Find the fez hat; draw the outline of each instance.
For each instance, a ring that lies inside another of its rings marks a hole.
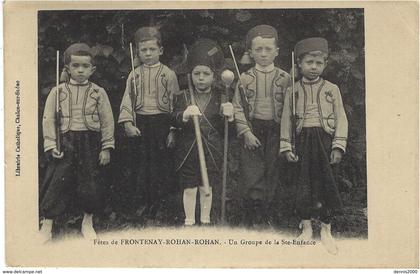
[[[294,49],[296,57],[300,57],[302,54],[307,53],[314,51],[320,51],[324,53],[328,54],[328,43],[326,39],[319,37],[313,37],[311,38],[303,39],[296,44]]]
[[[246,37],[246,49],[250,49],[252,45],[252,40],[256,37],[260,36],[263,38],[275,38],[275,41],[277,44],[278,40],[278,35],[277,31],[274,27],[267,25],[258,25],[249,30]]]
[[[211,68],[215,72],[216,72],[222,69],[224,65],[224,55],[222,49],[218,46],[216,42],[212,40],[203,38],[198,40],[193,44],[188,53],[187,60],[187,66],[189,71],[192,71],[196,66],[201,65],[207,66]]]
[[[159,31],[156,27],[141,27],[136,31],[134,36],[136,44],[137,43],[155,39],[160,43],[161,43],[161,35]]]

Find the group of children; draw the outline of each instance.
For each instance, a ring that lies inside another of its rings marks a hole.
[[[295,50],[299,71],[302,76],[292,91],[292,80],[288,73],[273,65],[279,53],[277,30],[269,25],[260,25],[251,29],[246,36],[246,48],[256,65],[242,74],[236,86],[232,103],[222,99],[223,93],[215,83],[225,66],[223,51],[213,40],[199,39],[189,50],[186,62],[194,90],[180,90],[175,72],[158,61],[163,53],[161,33],[154,27],[141,27],[134,35],[137,51],[142,64],[129,73],[117,123],[123,125],[126,137],[136,141],[134,147],[138,169],[137,184],[143,185],[142,202],[150,209],[162,200],[161,186],[170,181],[170,164],[167,155],[168,148],[174,148],[177,177],[183,188],[183,202],[186,226],[194,225],[197,196],[200,200],[200,224],[211,224],[210,215],[213,198],[211,185],[218,185],[221,180],[220,170],[222,165],[224,120],[234,123],[241,141],[239,190],[243,197],[244,225],[251,226],[263,222],[281,175],[278,162],[280,156],[296,165],[296,209],[301,220],[299,240],[309,240],[312,236],[311,219],[321,220],[321,240],[333,254],[338,250],[331,235],[331,219],[342,206],[331,165],[339,163],[346,149],[347,133],[347,119],[338,87],[321,77],[328,60],[328,42],[322,38],[309,38],[296,43]],[[70,76],[69,80],[52,89],[46,101],[43,120],[44,151],[53,157],[48,166],[49,179],[40,196],[41,234],[45,241],[50,240],[53,220],[64,213],[71,197],[77,197],[84,212],[81,232],[86,239],[96,238],[91,216],[101,211],[102,205],[104,170],[110,161],[110,150],[114,149],[114,120],[107,94],[102,88],[88,80],[95,70],[95,63],[89,47],[85,44],[73,44],[64,53],[65,70]],[[198,117],[210,185],[207,192],[202,183],[193,117]],[[61,109],[59,124],[56,118],[57,100]],[[296,146],[292,145],[293,130],[296,134]],[[57,146],[58,136],[61,144],[61,150]],[[59,125],[59,137],[55,129]]]

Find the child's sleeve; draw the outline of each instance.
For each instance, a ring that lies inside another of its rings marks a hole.
[[[225,116],[223,115],[223,111],[221,106],[220,109],[219,114],[220,120],[218,120],[218,126],[217,130],[223,135],[223,134],[225,130],[224,125],[225,127]],[[228,124],[228,135],[231,136],[235,136],[235,115],[233,115],[233,121],[229,121]],[[222,95],[221,102],[232,103],[232,106],[233,104],[233,97],[231,102],[229,98],[227,98],[225,94],[222,93]],[[229,94],[235,94],[233,88],[229,87]]]
[[[279,151],[280,153],[288,151],[292,151],[291,136],[292,125],[291,124],[292,106],[291,102],[292,90],[290,86],[289,88],[287,88],[285,97],[284,102],[280,128],[280,147]]]
[[[191,120],[186,123],[183,122],[183,114],[185,110],[188,105],[188,102],[186,102],[186,96],[187,96],[185,92],[182,92],[181,95],[178,95],[174,97],[174,104],[173,111],[171,114],[171,126],[177,128],[182,128],[191,127],[192,125]]]
[[[180,88],[179,90],[179,85],[176,74],[173,70],[170,77],[169,85],[170,95],[170,105],[171,111],[173,111],[174,99],[174,95],[175,97],[178,93],[179,95]]]
[[[346,150],[347,141],[348,133],[348,122],[344,107],[342,100],[341,94],[338,86],[335,86],[334,91],[334,113],[336,121],[335,127],[335,131],[333,140],[332,145],[332,149],[337,148],[341,149],[344,153]]]
[[[56,141],[55,118],[55,108],[56,92],[56,88],[54,87],[50,92],[47,98],[44,109],[42,125],[43,129],[44,148],[44,152],[46,152],[54,148],[56,148]]]
[[[100,89],[100,99],[98,103],[98,109],[101,127],[101,138],[102,150],[107,149],[115,149],[114,130],[114,119],[112,109],[109,100],[108,96],[104,89]]]
[[[242,106],[242,102],[240,93],[239,88],[240,82],[239,80],[236,86],[232,103],[234,107],[234,114],[236,127],[237,131],[237,135],[238,137],[247,132],[251,130],[245,117],[244,110]]]
[[[123,123],[129,121],[134,122],[132,101],[131,94],[131,93],[133,86],[133,72],[131,72],[127,78],[126,85],[125,89],[120,108],[120,112],[119,116],[118,123]]]

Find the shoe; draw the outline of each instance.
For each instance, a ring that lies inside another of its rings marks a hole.
[[[38,234],[39,239],[38,239],[41,244],[44,244],[52,240],[52,225],[53,221],[51,220],[43,220],[41,226],[41,228]]]
[[[312,239],[313,233],[312,225],[311,220],[302,220],[299,225],[299,227],[302,231],[300,235],[297,238],[297,240],[303,241],[307,241]]]
[[[184,223],[183,227],[186,228],[191,228],[195,226],[195,223],[189,224],[191,223]]]
[[[93,227],[92,221],[91,217],[90,219],[84,218],[82,222],[81,231],[81,232],[83,236],[86,240],[93,240],[98,238],[96,233]]]
[[[338,248],[332,235],[331,234],[331,224],[326,224],[321,222],[321,232],[320,230],[321,241],[327,252],[333,255],[337,255],[338,253]]]

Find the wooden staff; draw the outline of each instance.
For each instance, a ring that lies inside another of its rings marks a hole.
[[[227,178],[228,144],[228,136],[229,122],[227,116],[224,119],[224,142],[223,165],[223,170],[222,187],[221,210],[221,223],[224,224],[226,223],[226,194]],[[224,70],[222,74],[222,80],[225,85],[225,98],[224,103],[229,101],[229,95],[230,87],[234,79],[234,75],[232,71],[228,70]]]
[[[134,59],[133,52],[132,43],[130,43],[130,51],[131,63],[133,79],[134,91],[132,88],[131,91],[132,111],[133,121],[133,125],[136,126],[136,112],[135,112],[137,96],[137,89],[135,73],[134,68],[135,70],[134,63]]]
[[[233,60],[238,77],[238,83],[239,81],[238,89],[242,104],[245,119],[250,129],[252,130],[252,126],[249,122],[250,105],[249,104],[244,87],[241,80],[241,76],[238,65],[237,64],[233,49],[231,45],[229,45],[231,56]]]
[[[292,147],[292,151],[295,155],[296,141],[296,111],[295,92],[295,68],[294,57],[294,53],[292,50],[292,120],[292,124],[291,128],[292,132],[291,135]]]
[[[60,136],[61,118],[60,94],[59,87],[60,74],[59,67],[59,52],[57,49],[56,56],[56,99],[55,120],[56,140],[56,147],[59,153],[61,153],[61,140]]]
[[[193,118],[196,140],[199,157],[200,167],[200,169],[204,191],[205,195],[208,196],[210,195],[210,189],[208,176],[206,164],[205,157],[202,140],[198,117],[199,116],[195,115],[191,118]],[[192,105],[196,105],[195,99],[193,94],[194,90],[191,78],[191,74],[187,74],[189,91],[191,99],[191,103]]]

